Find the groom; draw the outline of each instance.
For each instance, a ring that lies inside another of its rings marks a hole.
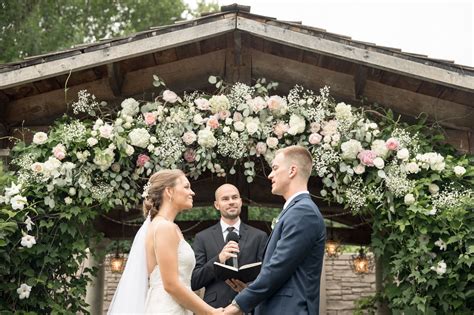
[[[260,273],[256,280],[238,294],[232,302],[224,311],[228,314],[239,314],[243,312],[249,312],[255,308],[255,315],[284,314],[319,314],[320,279],[324,255],[325,237],[325,227],[323,218],[317,207],[312,200],[306,187],[312,170],[312,156],[306,148],[299,146],[291,146],[278,151],[271,165],[272,171],[268,177],[272,183],[272,194],[284,196],[286,202],[269,239],[263,261],[263,265]]]

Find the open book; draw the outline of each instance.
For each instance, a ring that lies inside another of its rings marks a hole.
[[[228,279],[238,279],[245,283],[253,281],[258,275],[260,271],[262,263],[260,262],[253,263],[242,266],[240,268],[236,268],[232,266],[219,263],[220,262],[214,262],[214,269],[216,277],[221,280],[224,281]]]

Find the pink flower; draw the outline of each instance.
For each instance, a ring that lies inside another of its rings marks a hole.
[[[366,166],[373,166],[374,164],[374,160],[377,156],[377,155],[374,151],[370,150],[364,150],[360,152],[357,157],[358,157],[362,164]]]
[[[312,145],[319,144],[321,142],[322,138],[323,137],[319,134],[317,133],[313,133],[309,136],[309,140],[310,144],[314,144]]]
[[[231,113],[229,112],[231,111],[226,110],[224,111],[220,111],[218,114],[220,120],[224,120],[229,117]]]
[[[177,94],[172,91],[168,90],[165,90],[163,93],[163,99],[165,102],[174,103],[178,100],[178,98]]]
[[[267,149],[267,147],[266,143],[262,142],[258,142],[256,146],[256,155],[259,156],[266,153]]]
[[[274,127],[274,129],[273,131],[276,136],[280,139],[281,139],[284,133],[288,131],[289,127],[289,125],[284,123],[283,121],[279,121]]]
[[[395,138],[390,138],[386,141],[386,145],[385,143],[387,149],[393,151],[398,150],[400,145],[399,141]]]
[[[233,118],[234,122],[242,121],[243,117],[241,113],[239,112],[234,112]]]
[[[156,122],[156,116],[155,114],[151,112],[143,113],[145,122],[148,126],[154,125]]]
[[[150,157],[145,154],[140,154],[138,157],[137,162],[137,166],[142,167],[148,162],[150,161]]]
[[[206,99],[202,98],[199,98],[194,101],[194,102],[199,110],[204,110],[202,111],[209,110],[210,106],[210,102]]]
[[[216,116],[212,116],[208,119],[207,124],[207,126],[211,128],[212,129],[217,129],[219,127],[219,123],[217,118]]]
[[[187,162],[191,163],[195,161],[195,157],[196,157],[195,151],[191,148],[188,148],[184,153],[184,158]]]
[[[64,145],[60,144],[59,144],[55,146],[52,151],[53,154],[56,159],[61,160],[65,158],[66,154],[66,153]]]

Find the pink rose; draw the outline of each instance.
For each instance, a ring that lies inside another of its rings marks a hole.
[[[386,142],[385,144],[387,149],[393,151],[398,150],[400,145],[399,141],[395,138],[389,138]]]
[[[219,127],[219,123],[217,118],[215,117],[217,116],[212,116],[208,119],[207,124],[207,126],[211,128],[212,129],[217,129]]]
[[[143,114],[144,116],[145,123],[149,126],[154,125],[156,122],[156,117],[154,113],[148,112]]]
[[[319,134],[317,133],[313,133],[309,136],[309,140],[310,144],[314,144],[312,145],[319,144],[321,142],[322,138],[323,137]]]
[[[357,157],[358,157],[362,164],[366,166],[373,166],[374,164],[374,160],[377,156],[377,155],[374,151],[370,150],[364,150],[360,152]]]
[[[263,142],[258,142],[256,146],[256,155],[259,156],[266,153],[267,149],[267,145]]]
[[[224,120],[229,117],[231,113],[229,112],[231,111],[226,110],[224,111],[220,111],[218,114],[220,120]]]
[[[140,154],[138,157],[137,162],[137,166],[142,167],[148,162],[150,161],[150,157],[145,154]]]
[[[184,153],[184,158],[187,162],[191,163],[195,161],[195,157],[196,157],[195,151],[191,148],[188,148]]]
[[[280,97],[275,95],[276,96],[271,96],[267,101],[267,105],[270,110],[273,111],[277,111],[281,109],[285,104],[284,100]]]
[[[202,98],[199,98],[194,101],[194,102],[199,110],[204,110],[202,111],[209,110],[210,106],[210,102],[206,99]]]
[[[277,136],[280,140],[286,131],[287,132],[289,128],[289,125],[284,123],[283,121],[279,121],[274,127],[273,133]]]
[[[55,146],[52,151],[53,154],[56,159],[61,160],[65,158],[66,154],[64,145],[60,144],[59,144]]]
[[[316,122],[312,122],[310,125],[310,130],[312,133],[316,133],[320,130],[321,126],[320,124]]]
[[[233,119],[235,122],[242,121],[243,117],[241,113],[239,112],[234,112]]]
[[[168,90],[165,90],[163,93],[163,99],[165,102],[174,103],[178,100],[178,98],[177,94],[172,91]]]

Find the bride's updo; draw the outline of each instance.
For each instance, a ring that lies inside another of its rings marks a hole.
[[[157,215],[163,200],[163,194],[166,187],[174,187],[178,178],[185,175],[181,170],[177,169],[170,170],[166,169],[165,170],[161,170],[153,174],[150,178],[148,182],[147,195],[144,200],[143,205],[143,211],[145,218],[149,215],[152,219]]]

